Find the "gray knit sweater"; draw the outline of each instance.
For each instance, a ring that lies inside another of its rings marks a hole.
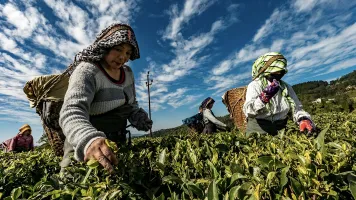
[[[103,69],[91,63],[81,62],[76,68],[70,78],[68,89],[65,95],[64,102],[60,112],[59,122],[64,134],[69,142],[73,147],[75,151],[74,155],[77,160],[83,161],[86,149],[96,139],[101,137],[106,138],[105,133],[99,131],[90,123],[89,118],[90,116],[102,114],[112,110],[125,104],[126,103],[134,105],[133,109],[139,109],[136,100],[133,71],[127,66],[123,66],[124,76],[121,77],[121,83],[111,80],[110,78]]]

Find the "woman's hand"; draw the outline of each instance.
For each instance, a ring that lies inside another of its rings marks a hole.
[[[315,127],[312,121],[308,119],[304,119],[306,120],[301,120],[299,124],[300,132],[304,132],[306,130],[309,132],[307,133],[312,133],[310,132],[315,131]]]
[[[113,166],[118,164],[118,160],[115,155],[107,145],[105,142],[105,138],[98,138],[91,143],[86,152],[85,158],[84,159],[86,163],[89,159],[94,159],[98,161],[105,169],[109,171],[109,173],[112,173],[114,169]]]
[[[262,101],[262,102],[267,103],[269,102],[271,98],[275,96],[279,90],[280,87],[277,81],[276,80],[275,78],[272,83],[263,90],[259,97]]]
[[[140,109],[134,116],[133,116],[129,118],[130,123],[138,130],[141,131],[147,131],[151,129],[152,127],[153,121],[150,119],[149,118],[147,113],[141,108]]]

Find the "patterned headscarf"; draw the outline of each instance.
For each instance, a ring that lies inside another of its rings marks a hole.
[[[215,100],[210,97],[208,97],[202,102],[200,107],[202,107],[202,109],[208,108],[207,107],[208,105],[215,102]]]
[[[287,67],[287,59],[283,58],[278,59],[271,63],[269,67],[262,73],[257,77],[259,70],[264,67],[265,63],[271,58],[274,56],[279,55],[283,55],[277,52],[270,52],[261,56],[253,63],[252,70],[252,77],[254,78],[258,78],[262,83],[262,88],[263,88],[267,87],[268,83],[266,76],[270,75],[272,73],[280,71],[285,71],[286,74],[288,72]],[[282,96],[284,96],[288,101],[291,109],[291,113],[294,113],[295,107],[295,103],[294,101],[289,95],[288,89],[286,84],[284,81],[280,80],[280,86],[282,90]],[[270,107],[268,104],[267,108],[269,109]]]
[[[140,54],[138,45],[133,29],[129,25],[120,23],[115,23],[101,31],[101,33],[97,36],[95,42],[91,45],[84,49],[76,55],[73,63],[69,66],[68,73],[71,74],[79,63],[83,61],[94,62],[98,62],[102,59],[109,49],[122,43],[126,43],[131,44],[133,48],[133,52],[131,55],[130,60],[134,60],[140,58]]]

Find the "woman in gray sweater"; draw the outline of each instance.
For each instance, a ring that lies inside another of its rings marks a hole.
[[[64,156],[61,164],[62,170],[70,164],[70,155],[74,153],[75,159],[79,161],[86,161],[90,159],[95,159],[105,168],[110,172],[114,171],[112,166],[118,163],[117,158],[106,144],[105,139],[107,138],[119,144],[126,141],[126,131],[127,119],[136,130],[147,131],[152,127],[152,122],[145,111],[138,106],[136,99],[134,75],[131,69],[124,64],[129,60],[134,60],[140,58],[139,48],[133,30],[129,25],[116,23],[103,30],[97,37],[94,43],[76,55],[74,62],[69,66],[70,70],[70,77],[68,89],[65,96],[63,105],[61,109],[59,122],[61,127],[66,138],[64,146]]]

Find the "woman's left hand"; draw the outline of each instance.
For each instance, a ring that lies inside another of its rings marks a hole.
[[[143,117],[142,120],[141,119],[137,128],[139,130],[147,131],[151,129],[152,127],[153,121],[150,119],[149,119],[147,115]]]
[[[304,119],[306,120],[301,120],[299,124],[300,132],[305,132],[303,131],[308,130],[308,133],[310,133],[315,130],[314,126],[312,121],[308,119]]]
[[[129,118],[130,123],[138,130],[141,131],[147,131],[152,128],[153,121],[150,119],[149,118],[147,113],[141,108],[140,109],[134,116],[133,116]]]

